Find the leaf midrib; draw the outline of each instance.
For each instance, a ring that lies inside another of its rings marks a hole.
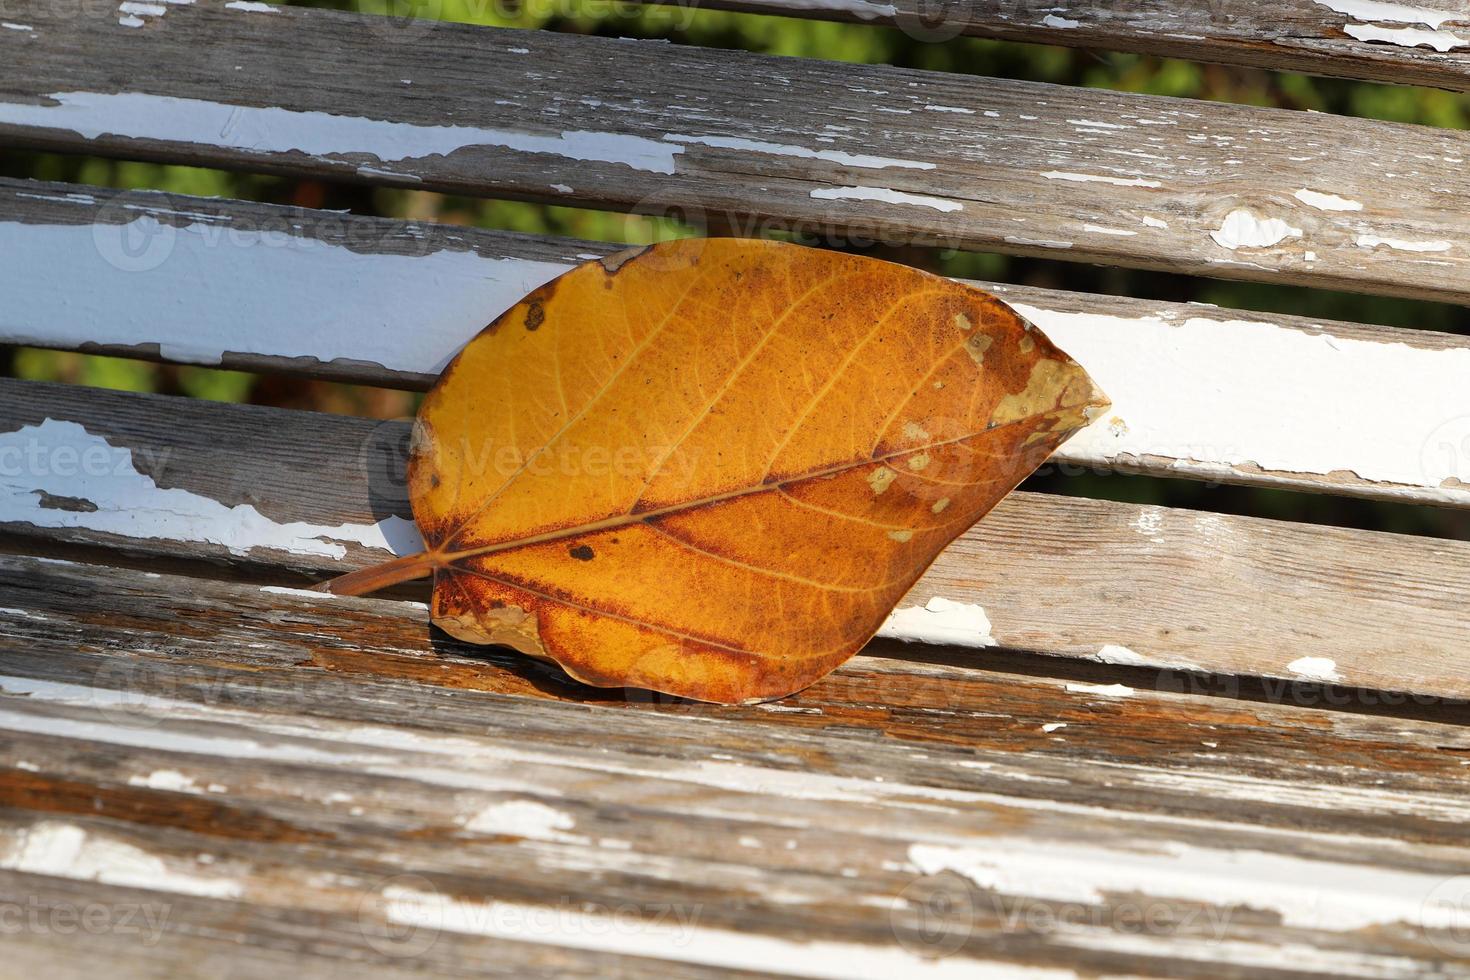
[[[1050,411],[1012,420],[954,438],[929,442],[861,460],[854,460],[801,473],[785,479],[762,483],[700,498],[695,498],[641,513],[627,512],[615,516],[512,540],[454,552],[436,553],[441,564],[450,564],[463,560],[625,527],[755,494],[774,491],[796,483],[838,474],[863,466],[886,463],[894,459],[956,444],[1016,425],[1050,417],[1079,406],[1059,406]]]

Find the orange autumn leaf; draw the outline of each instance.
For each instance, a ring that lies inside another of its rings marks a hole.
[[[1108,404],[1084,370],[1000,300],[980,290],[896,264],[769,241],[712,239],[671,242],[587,263],[531,293],[475,338],[449,366],[419,411],[409,469],[410,499],[428,551],[325,583],[330,592],[357,594],[433,573],[433,622],[464,641],[508,645],[559,664],[573,677],[597,686],[642,688],[713,702],[765,700],[802,690],[863,646],[934,558]]]

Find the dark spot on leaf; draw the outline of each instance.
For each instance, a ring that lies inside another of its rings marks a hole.
[[[595,553],[591,547],[586,545],[579,545],[570,549],[569,554],[574,558],[583,561],[590,561],[595,557]]]
[[[528,331],[536,331],[545,319],[544,309],[539,301],[532,301],[528,306],[525,318],[525,326]]]

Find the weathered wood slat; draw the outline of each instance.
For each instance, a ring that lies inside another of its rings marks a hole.
[[[157,194],[114,192],[72,185],[0,180],[0,239],[10,259],[0,270],[7,305],[0,323],[0,341],[423,388],[472,335],[531,289],[583,261],[607,254],[617,246]],[[1470,433],[1470,340],[1449,335],[1003,285],[977,283],[1006,297],[1086,366],[1114,401],[1114,410],[1066,446],[1058,459],[1083,466],[1470,507],[1470,456],[1459,445]]]
[[[442,929],[429,930],[391,929],[373,911],[384,904],[377,892],[332,882],[333,872],[325,871],[302,887],[298,876],[261,875],[260,885],[284,890],[275,901],[227,901],[170,890],[173,881],[138,882],[136,888],[60,876],[0,871],[0,901],[22,911],[24,927],[6,933],[6,972],[15,977],[43,975],[53,980],[106,976],[121,980],[166,979],[207,974],[241,980],[278,980],[283,976],[313,978],[383,977],[387,978],[544,976],[640,978],[669,970],[668,962],[509,938],[489,939]],[[703,978],[765,976],[772,974],[719,970],[681,962],[679,974]],[[124,834],[110,848],[113,855],[131,854]],[[74,825],[48,823],[32,835],[56,834],[55,828]],[[106,833],[87,838],[88,846],[109,845]],[[545,914],[556,916],[561,907],[552,905]],[[90,929],[83,925],[86,914],[92,914]],[[622,913],[631,921],[631,902]],[[12,839],[23,832],[10,825]],[[270,856],[287,862],[288,853]],[[366,911],[349,905],[354,898]]]
[[[689,968],[742,967],[817,976],[971,975],[982,967],[1167,976],[1443,975],[1466,953],[1452,879],[1470,872],[1470,851],[1458,801],[1469,742],[1464,727],[1131,689],[1109,691],[878,652],[782,704],[731,708],[622,701],[552,680],[539,665],[425,636],[412,605],[376,599],[343,600],[14,556],[0,558],[0,641],[8,648],[0,700],[0,892],[55,906],[81,901],[168,905],[160,941],[127,959],[136,975],[221,947],[255,971],[295,953],[328,976],[345,961],[380,962],[401,974],[465,971],[502,951],[504,968],[637,972],[646,956]],[[96,958],[110,941],[89,937],[75,955]]]
[[[1044,495],[1016,494],[944,553],[903,604],[920,607],[936,597],[983,606],[992,624],[989,636],[977,628],[971,641],[1074,657],[1234,675],[1331,680],[1355,687],[1408,691],[1435,697],[1470,695],[1470,627],[1462,603],[1470,587],[1470,544]],[[154,558],[237,563],[267,573],[335,574],[419,547],[404,496],[402,469],[409,425],[14,381],[0,383],[0,452],[10,469],[1,480],[0,525],[18,549],[86,544]]]
[[[1217,0],[1098,0],[1068,5],[1048,0],[811,0],[703,0],[701,7],[891,26],[921,41],[939,42],[963,35],[1068,46],[1109,49],[1193,60],[1465,91],[1470,87],[1470,13],[1450,0],[1420,0],[1406,4],[1375,4],[1343,0],[1287,0],[1224,5]]]
[[[1259,279],[1461,302],[1470,301],[1470,238],[1446,203],[1470,194],[1470,134],[1367,120],[953,75],[559,34],[426,24],[301,8],[263,12],[214,0],[174,6],[129,28],[109,6],[64,11],[38,0],[22,0],[12,14],[32,30],[0,34],[12,71],[0,87],[0,135],[19,145],[629,209],[744,215],[830,237],[866,235],[1237,278]],[[117,66],[163,64],[168,73],[121,72]]]

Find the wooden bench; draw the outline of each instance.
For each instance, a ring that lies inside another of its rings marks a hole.
[[[828,679],[778,704],[724,708],[580,686],[514,652],[459,644],[428,628],[422,592],[333,600],[300,587],[416,547],[401,475],[408,424],[3,379],[0,391],[0,916],[5,972],[53,976],[555,974],[1033,975],[1465,975],[1470,957],[1470,836],[1464,819],[1470,760],[1470,543],[1020,492],[948,550],[902,605],[940,598],[983,606],[991,629],[952,647],[879,640]],[[360,15],[217,0],[118,7],[9,0],[0,37],[0,135],[4,145],[725,220],[1459,303],[1470,297],[1466,133],[1303,113],[592,37],[386,21]],[[0,342],[424,390],[461,343],[530,288],[617,246],[239,202],[0,179]],[[1085,364],[1116,404],[1061,457],[1082,466],[1463,509],[1470,506],[1470,341],[1457,335],[988,283]],[[1441,8],[1327,0],[1255,4],[1227,19],[1208,1],[1091,4],[1086,11],[966,0],[929,28],[1468,88],[1470,17]],[[720,0],[734,9],[914,25],[917,4]]]

